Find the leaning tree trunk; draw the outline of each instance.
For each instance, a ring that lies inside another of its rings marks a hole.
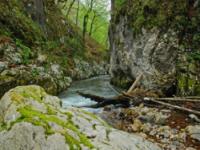
[[[76,19],[76,25],[78,25],[79,12],[80,8],[80,0],[77,0],[77,5],[79,6],[77,6]]]
[[[90,7],[86,13],[83,20],[83,40],[85,44],[85,36],[87,32],[87,28],[89,15],[93,8],[93,4],[94,0],[91,0],[90,5]]]
[[[94,15],[91,22],[90,27],[89,35],[91,36],[93,32],[93,27],[95,22],[96,16],[96,14],[94,14]]]
[[[35,18],[36,20],[42,28],[44,31],[45,27],[45,16],[44,5],[44,1],[42,0],[36,0],[34,1],[35,3]]]
[[[67,17],[68,17],[75,2],[75,0],[73,0],[70,4],[70,5],[67,12]]]

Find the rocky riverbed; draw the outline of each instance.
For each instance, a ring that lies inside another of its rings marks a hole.
[[[169,150],[200,150],[200,119],[196,116],[192,114],[187,115],[183,113],[163,108],[147,107],[141,104],[140,106],[128,108],[114,108],[111,106],[104,108],[104,112],[101,116],[110,123],[113,127],[132,133],[137,134],[153,142],[158,142],[162,149]]]

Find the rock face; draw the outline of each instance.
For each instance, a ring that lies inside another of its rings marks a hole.
[[[29,150],[34,149],[43,150],[52,149],[50,150],[85,149],[122,150],[126,149],[135,150],[161,150],[157,145],[152,143],[137,135],[125,133],[125,132],[114,129],[110,127],[102,120],[94,115],[77,108],[71,108],[64,110],[60,107],[61,102],[59,98],[48,95],[41,87],[32,85],[33,86],[21,86],[11,90],[4,95],[0,101],[0,150]]]
[[[185,24],[183,25],[181,18],[177,19],[179,17],[186,18],[184,10],[188,11],[186,7],[195,7],[193,3],[184,5],[185,1],[180,1],[178,6],[171,0],[168,5],[164,2],[158,2],[155,0],[146,2],[142,2],[138,0],[128,0],[123,2],[125,3],[119,5],[117,1],[113,0],[112,3],[112,16],[110,30],[109,32],[110,40],[111,57],[110,64],[111,62],[110,72],[113,79],[112,80],[114,84],[123,85],[133,82],[140,73],[143,73],[142,85],[147,89],[153,89],[160,90],[163,94],[171,96],[171,95],[175,94],[177,89],[181,95],[185,92],[189,95],[199,94],[195,93],[194,86],[190,85],[191,81],[195,85],[194,75],[198,79],[198,70],[190,67],[186,68],[186,66],[195,66],[199,63],[193,62],[188,62],[187,57],[189,56],[185,56],[186,60],[181,58],[185,55],[189,55],[191,54],[181,53],[186,49],[190,49],[196,53],[199,49],[194,46],[198,43],[185,41],[186,35],[182,35],[182,30],[181,26],[183,26],[187,29],[189,26],[195,30],[198,30],[196,26],[191,27],[190,25]],[[198,3],[191,17],[198,18],[199,3]],[[191,36],[195,36],[195,31]],[[191,34],[188,30],[187,35]],[[177,73],[180,74],[177,78]],[[188,86],[187,90],[184,88]],[[163,13],[167,11],[167,14]],[[188,45],[185,47],[182,45]],[[183,79],[183,82],[179,81]],[[199,82],[195,84],[199,85]],[[180,33],[182,37],[180,38]]]
[[[95,62],[90,63],[86,61],[82,60],[74,59],[75,65],[75,67],[71,74],[71,76],[75,79],[85,79],[91,77],[100,75],[104,75],[108,74],[108,70],[109,70],[108,64],[107,64],[103,61],[99,63]]]
[[[128,76],[129,81],[131,81],[137,77],[141,73],[143,73],[144,77],[142,82],[144,87],[150,89],[161,89],[167,92],[172,86],[175,82],[175,75],[176,71],[175,67],[176,67],[175,63],[177,55],[176,51],[177,49],[177,45],[176,34],[172,32],[169,32],[165,34],[160,33],[160,31],[155,29],[155,30],[148,31],[144,29],[142,34],[137,37],[133,37],[133,33],[129,32],[132,30],[127,26],[124,25],[127,24],[127,18],[123,16],[124,17],[120,17],[120,24],[116,25],[112,32],[111,37],[111,48],[112,52],[111,59],[111,75],[114,77],[120,76],[118,77]],[[171,37],[170,41],[166,38]]]
[[[50,67],[46,68],[38,63],[34,63],[27,65],[23,64],[23,57],[22,53],[23,49],[15,47],[15,43],[11,41],[7,43],[0,43],[0,49],[4,52],[0,57],[4,61],[0,62],[0,86],[2,87],[0,90],[0,96],[1,96],[9,89],[18,85],[37,84],[45,88],[45,90],[52,94],[56,94],[60,92],[68,87],[72,81],[72,79],[64,74],[62,69],[61,69],[60,65],[56,64],[51,64]]]

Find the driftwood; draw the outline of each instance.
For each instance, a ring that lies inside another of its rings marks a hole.
[[[200,102],[200,99],[192,99],[184,98],[177,97],[173,98],[155,98],[155,100],[162,101],[170,101],[173,102],[171,101],[176,102]]]
[[[199,99],[200,101],[200,97],[196,96],[189,96],[184,98],[191,99]]]
[[[122,97],[123,96],[118,96],[110,98],[102,97],[95,95],[90,94],[81,92],[78,91],[77,93],[81,96],[86,97],[84,98],[89,98],[94,101],[98,103],[96,104],[87,106],[83,106],[83,107],[98,108],[113,104],[114,105],[123,105],[125,107],[129,107],[130,105],[130,99]]]
[[[120,95],[113,97],[109,98],[98,96],[91,94],[80,92],[76,92],[80,95],[84,97],[89,98],[94,101],[98,103],[97,104],[86,106],[83,107],[98,108],[113,104],[114,105],[119,105],[124,107],[128,107],[132,105],[136,106],[142,103],[146,105],[152,104],[156,104],[161,105],[166,107],[171,108],[185,112],[190,113],[192,113],[200,116],[200,111],[194,110],[176,105],[174,104],[170,104],[169,102],[200,102],[200,97],[191,97],[179,98],[181,97],[165,98],[147,97],[140,97],[142,96],[137,97],[136,95],[132,95],[133,90],[134,90],[142,78],[143,74],[140,74],[136,79],[132,85],[127,92],[121,92],[115,91]],[[114,90],[116,89],[111,88]],[[164,102],[165,101],[166,101],[168,102]]]
[[[166,107],[171,108],[185,112],[190,113],[192,113],[200,116],[200,111],[198,111],[190,109],[176,105],[160,101],[153,98],[150,98],[146,97],[141,100],[139,100],[139,98],[129,96],[125,97],[122,96],[124,95],[116,96],[118,97],[108,98],[102,97],[90,94],[84,94],[86,93],[77,92],[82,96],[88,98],[97,102],[97,104],[86,106],[83,107],[98,108],[113,104],[114,105],[121,105],[127,107],[133,104],[134,105],[138,105],[142,103],[146,104],[149,103],[155,103]]]
[[[128,93],[129,93],[134,90],[142,78],[143,76],[142,72],[136,79],[132,85],[127,92]]]
[[[194,110],[179,106],[175,105],[174,105],[160,101],[150,98],[144,98],[144,101],[150,101],[161,105],[166,106],[166,107],[171,108],[182,111],[189,113],[192,113],[200,116],[200,111],[198,111]]]

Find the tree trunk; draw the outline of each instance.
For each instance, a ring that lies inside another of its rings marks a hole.
[[[75,0],[73,0],[70,4],[70,5],[67,12],[67,18],[75,2]]]
[[[42,28],[43,29],[45,29],[45,18],[44,5],[44,1],[42,0],[36,0],[34,1],[35,3],[35,18],[36,20]]]
[[[76,25],[78,25],[79,12],[80,6],[80,0],[77,0],[78,3],[76,16]]]
[[[91,36],[93,32],[93,26],[95,22],[96,16],[96,14],[94,14],[94,15],[91,22],[89,34]]]
[[[85,35],[87,32],[87,28],[89,15],[93,8],[93,4],[94,0],[91,0],[90,2],[90,6],[84,17],[83,22],[83,40],[85,44]]]

